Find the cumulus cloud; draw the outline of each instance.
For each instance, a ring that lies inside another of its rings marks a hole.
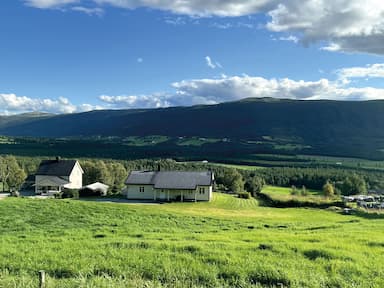
[[[296,0],[283,1],[267,13],[272,18],[267,25],[268,30],[279,32],[295,32],[300,35],[302,43],[310,43],[318,41],[325,41],[329,43],[324,49],[331,51],[360,52],[365,52],[377,54],[384,54],[384,47],[379,43],[383,43],[384,37],[384,6],[381,0],[367,0],[363,2],[358,0],[310,0],[306,1]]]
[[[347,87],[337,81],[333,82],[326,79],[321,79],[317,81],[297,81],[285,78],[283,79],[268,79],[261,77],[252,77],[245,75],[243,76],[237,76],[220,79],[203,79],[184,81],[172,84],[177,90],[177,95],[182,95],[186,98],[197,99],[197,98],[204,99],[206,103],[219,103],[225,101],[232,101],[250,97],[268,97],[289,99],[302,100],[316,100],[320,99],[339,100],[363,100],[384,99],[384,89],[380,89],[369,87],[359,88],[351,87]]]
[[[92,110],[99,109],[102,107],[86,104],[76,106],[71,103],[67,98],[61,97],[57,99],[51,99],[31,98],[24,96],[18,96],[15,94],[0,94],[0,114],[11,114],[28,112],[35,111],[53,113],[69,113],[89,111]]]
[[[151,95],[122,95],[116,96],[102,95],[98,98],[106,104],[108,108],[158,108],[162,107],[175,106],[170,103],[167,98],[171,96],[164,93],[155,93]]]
[[[205,104],[239,100],[250,97],[260,98],[267,97],[301,100],[317,100],[321,99],[336,100],[365,100],[384,99],[384,89],[369,87],[358,88],[354,87],[348,87],[338,81],[330,81],[327,79],[321,79],[317,81],[305,81],[301,80],[297,81],[286,78],[280,79],[268,79],[261,77],[253,77],[245,75],[243,76],[237,76],[220,79],[202,79],[183,81],[172,84],[177,90],[176,97],[179,103],[181,95],[185,99],[185,103],[193,104],[204,99],[201,103]]]
[[[371,87],[365,87],[361,88],[351,87],[337,80],[333,81],[326,79],[320,79],[316,81],[298,81],[286,78],[280,79],[268,79],[261,77],[253,77],[246,75],[241,76],[225,77],[218,79],[195,79],[176,82],[171,85],[176,90],[172,93],[159,93],[152,95],[142,95],[100,96],[100,99],[111,108],[154,108],[174,106],[189,106],[201,104],[214,104],[231,101],[235,101],[251,97],[257,98],[270,97],[283,99],[306,100],[319,100],[321,99],[358,101],[367,100],[384,99],[384,89],[380,89]]]
[[[353,67],[340,69],[336,71],[340,79],[346,83],[349,82],[350,79],[355,78],[363,78],[367,79],[372,78],[384,78],[384,63],[377,63],[379,64],[374,64],[368,65],[364,67]]]
[[[341,77],[344,79],[374,77],[384,78],[384,64],[374,64],[364,67],[353,67],[336,70],[338,77],[334,82],[324,78],[314,81],[293,80],[287,78],[277,79],[273,78],[269,79],[262,77],[253,77],[248,75],[230,76],[223,75],[221,79],[195,79],[179,81],[171,84],[173,92],[136,95],[104,95],[98,96],[103,105],[94,105],[88,104],[74,105],[66,98],[51,99],[31,98],[24,96],[18,96],[14,94],[0,94],[0,114],[11,114],[35,111],[55,113],[68,113],[81,112],[99,109],[157,108],[176,106],[189,106],[203,104],[214,104],[231,101],[235,101],[251,97],[257,98],[270,97],[284,99],[307,100],[318,100],[322,99],[355,101],[384,99],[384,89],[369,87],[351,87],[350,81],[340,81]]]

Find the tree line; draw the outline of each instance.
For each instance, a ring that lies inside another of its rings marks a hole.
[[[241,192],[246,191],[254,195],[260,192],[264,184],[286,187],[305,187],[309,189],[322,190],[326,183],[332,184],[336,192],[343,195],[358,194],[364,194],[370,189],[380,190],[384,188],[384,173],[379,171],[343,169],[322,167],[316,168],[300,168],[282,167],[264,168],[250,171],[201,162],[178,162],[172,159],[151,159],[129,160],[95,159],[78,159],[84,171],[83,181],[84,185],[100,181],[110,186],[110,193],[119,193],[124,186],[125,181],[130,171],[135,170],[175,170],[185,171],[212,170],[215,175],[216,189],[223,191]],[[18,189],[27,176],[35,173],[40,162],[49,158],[37,157],[17,157],[6,155],[8,156],[0,156],[0,180],[4,190]]]

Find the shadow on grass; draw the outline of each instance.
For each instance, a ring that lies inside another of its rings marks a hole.
[[[383,212],[369,211],[358,210],[354,210],[352,214],[351,215],[359,217],[366,219],[384,219],[384,210]]]

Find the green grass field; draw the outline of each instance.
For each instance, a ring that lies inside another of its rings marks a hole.
[[[178,203],[157,205],[102,203],[74,200],[45,200],[10,198],[0,201],[0,287],[38,287],[37,272],[42,269],[48,273],[47,287],[275,287],[281,284],[285,287],[384,287],[384,219],[368,219],[356,216],[347,216],[324,210],[308,209],[279,209],[259,206],[257,200],[238,199],[228,195],[215,194],[212,203]]]
[[[337,195],[333,197],[329,198],[325,198],[322,191],[310,189],[305,189],[306,194],[304,196],[302,188],[298,187],[297,186],[295,195],[292,188],[284,187],[279,187],[267,185],[263,187],[261,193],[268,196],[273,202],[274,200],[274,205],[278,205],[275,207],[307,207],[305,206],[313,207],[315,206],[320,207],[331,206],[335,205],[338,206],[341,202],[341,198]]]
[[[238,165],[234,164],[216,163],[209,163],[212,165],[222,166],[223,167],[236,169],[252,171],[260,169],[261,169],[265,168],[260,166],[246,165]]]

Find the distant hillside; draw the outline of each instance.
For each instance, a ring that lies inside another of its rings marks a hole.
[[[0,117],[0,134],[14,136],[53,137],[84,136],[118,136],[123,137],[134,136],[162,135],[171,137],[192,136],[212,138],[227,138],[236,140],[257,141],[276,139],[283,139],[286,143],[303,147],[312,147],[305,152],[333,155],[341,155],[362,156],[372,158],[381,158],[384,147],[384,101],[349,102],[343,101],[308,101],[266,99],[248,99],[215,105],[139,110],[103,110],[76,114],[58,115],[24,115],[5,117]]]
[[[10,130],[12,126],[28,123],[30,123],[36,120],[46,119],[50,117],[54,116],[54,114],[35,112],[31,112],[33,113],[25,113],[16,115],[6,116],[0,116],[0,129],[5,129]]]

